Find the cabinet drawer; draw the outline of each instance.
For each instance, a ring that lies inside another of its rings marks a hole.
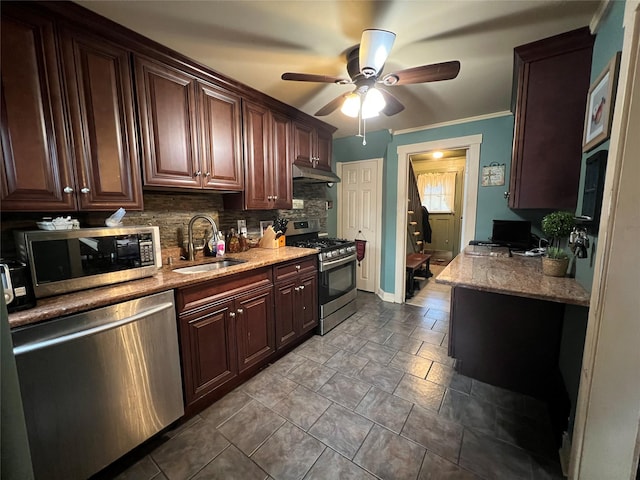
[[[275,281],[281,281],[288,280],[300,273],[304,273],[311,272],[317,269],[317,259],[314,255],[313,257],[308,257],[281,264],[274,267]]]
[[[212,303],[230,299],[236,296],[253,289],[273,285],[271,268],[263,268],[247,272],[245,272],[197,284],[193,286],[178,289],[176,294],[177,308],[179,314],[196,309],[201,308]]]

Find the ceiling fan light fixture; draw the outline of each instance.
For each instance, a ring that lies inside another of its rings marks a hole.
[[[370,88],[367,92],[364,98],[362,105],[362,118],[370,118],[378,116],[381,111],[385,108],[386,102],[382,94],[378,89],[374,88]]]
[[[346,95],[345,99],[341,108],[341,112],[346,115],[353,118],[357,118],[360,110],[360,96],[356,93],[351,93]]]
[[[359,52],[359,58],[360,72],[366,77],[370,77],[375,75],[380,72],[388,57],[396,37],[395,33],[383,30],[373,29],[368,29],[363,31]]]

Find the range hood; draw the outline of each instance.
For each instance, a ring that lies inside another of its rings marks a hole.
[[[339,177],[334,172],[293,164],[293,168],[292,173],[294,181],[302,183],[337,183],[341,181]]]

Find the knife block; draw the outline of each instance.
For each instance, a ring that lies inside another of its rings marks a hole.
[[[261,239],[259,245],[260,248],[275,249],[285,246],[285,236],[283,235],[276,239],[276,233],[270,225],[265,231],[264,235]]]

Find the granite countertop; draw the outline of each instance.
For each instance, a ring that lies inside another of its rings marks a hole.
[[[37,300],[37,307],[9,314],[9,324],[11,328],[27,325],[120,302],[163,291],[187,286],[291,260],[317,254],[315,249],[292,247],[282,247],[277,249],[252,248],[247,252],[228,254],[223,258],[246,260],[246,263],[225,267],[207,272],[183,274],[174,272],[177,268],[214,262],[215,258],[200,259],[192,262],[176,260],[172,266],[164,265],[154,276],[103,287],[95,288]]]
[[[542,272],[542,261],[540,257],[530,257],[516,256],[512,257],[494,256],[476,256],[463,253],[457,256],[436,278],[436,282],[461,287],[490,292],[519,296],[582,306],[589,306],[590,294],[575,279],[545,276]]]

